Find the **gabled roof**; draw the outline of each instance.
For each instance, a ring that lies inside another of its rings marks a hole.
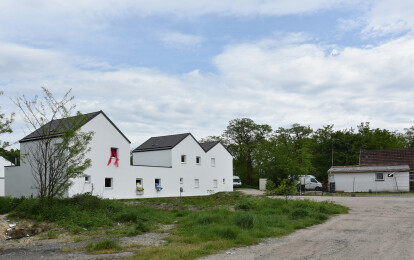
[[[207,152],[213,148],[213,147],[219,143],[221,142],[218,141],[210,141],[212,142],[208,142],[200,143],[200,145],[203,149],[206,153]]]
[[[168,150],[173,148],[177,145],[188,136],[192,134],[189,133],[185,133],[181,134],[163,136],[153,137],[150,138],[142,144],[132,151],[135,152],[151,151],[164,150]]]
[[[84,122],[76,122],[73,120],[75,116],[71,117],[53,120],[49,122],[43,127],[41,127],[28,135],[19,141],[21,143],[26,142],[43,139],[45,136],[52,137],[58,137],[62,135],[64,131],[69,129],[74,130],[78,129],[87,123],[100,114],[102,114],[115,128],[129,143],[131,143],[129,140],[116,126],[106,115],[102,110],[100,111],[94,112],[82,115],[86,117],[85,118]],[[49,133],[45,133],[45,131],[49,131]]]

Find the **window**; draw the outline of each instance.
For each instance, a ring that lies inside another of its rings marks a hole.
[[[136,188],[137,192],[142,192],[144,191],[143,184],[143,180],[141,178],[137,178],[136,181]]]
[[[382,173],[375,173],[376,179],[374,180],[379,181],[384,181],[384,174]]]
[[[181,155],[181,163],[186,163],[186,155]]]
[[[223,178],[223,184],[225,184],[225,178]]]
[[[91,183],[91,176],[90,175],[86,175],[85,178],[85,183]]]
[[[183,184],[183,177],[181,177],[180,180],[180,184]]]
[[[155,181],[155,188],[157,191],[161,191],[163,189],[161,185],[161,179],[160,178],[156,178]]]
[[[202,157],[198,156],[196,158],[196,164],[201,164],[201,158]]]
[[[410,174],[409,176],[409,180],[412,181],[414,181],[414,174]]]
[[[105,178],[105,188],[112,188],[113,186],[113,178]]]
[[[211,158],[211,166],[214,167],[215,165],[215,158]]]
[[[218,182],[216,178],[215,180],[214,178],[213,183],[214,188],[217,188],[218,186]]]
[[[117,167],[119,166],[118,149],[119,148],[111,148],[110,151],[110,157],[108,163],[109,166],[114,158],[115,161],[114,163]]]
[[[194,179],[194,186],[195,188],[199,188],[199,179]]]
[[[317,183],[317,180],[313,178],[312,178],[309,180],[313,183]]]

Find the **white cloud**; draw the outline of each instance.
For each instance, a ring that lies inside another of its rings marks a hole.
[[[165,32],[167,33],[163,33],[159,34],[159,38],[165,45],[176,48],[186,48],[195,47],[199,46],[202,42],[203,41],[203,37],[195,35],[187,34],[179,32]]]
[[[275,127],[286,126],[296,122],[317,127],[327,124],[334,124],[339,128],[352,127],[363,121],[371,121],[373,126],[391,129],[401,129],[412,125],[414,70],[414,36],[409,34],[374,47],[364,48],[343,48],[338,56],[329,55],[332,48],[295,40],[275,41],[271,39],[229,46],[214,59],[218,74],[204,74],[197,71],[181,74],[168,74],[158,70],[143,68],[123,68],[109,67],[107,71],[91,68],[89,59],[74,58],[55,52],[4,43],[0,43],[0,87],[5,93],[0,99],[3,108],[7,113],[17,110],[8,98],[22,94],[33,95],[40,92],[40,86],[46,86],[59,96],[72,87],[79,109],[84,112],[104,110],[132,141],[134,146],[153,135],[192,132],[197,137],[220,134],[225,128],[229,120],[239,117],[250,117],[259,123],[269,123]],[[17,118],[14,135],[10,136],[10,141],[17,140],[23,136],[21,119]]]
[[[410,0],[400,0],[396,1],[392,0],[381,0],[377,1],[374,1],[371,6],[367,11],[365,15],[365,19],[367,24],[362,33],[369,36],[381,36],[389,34],[403,33],[407,31],[411,31],[414,27],[414,1]]]

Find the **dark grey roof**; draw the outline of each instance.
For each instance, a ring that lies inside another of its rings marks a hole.
[[[47,123],[45,126],[41,127],[28,135],[19,141],[20,143],[32,141],[42,139],[46,135],[49,137],[58,137],[62,135],[65,130],[74,129],[72,130],[78,129],[87,123],[100,114],[104,115],[107,120],[111,123],[124,138],[130,143],[128,139],[116,126],[106,115],[103,111],[91,112],[93,113],[84,114],[85,118],[84,122],[77,122],[74,120],[75,116],[71,117],[53,120]],[[49,133],[45,133],[46,130]]]
[[[132,151],[134,152],[151,151],[172,149],[184,139],[188,136],[192,134],[188,133],[184,133],[182,134],[170,135],[164,136],[152,137],[135,149]]]
[[[200,143],[200,145],[203,149],[206,153],[207,152],[220,142],[218,141],[210,141],[212,142],[208,142]]]

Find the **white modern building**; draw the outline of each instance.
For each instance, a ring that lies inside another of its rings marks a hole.
[[[328,171],[328,181],[332,191],[351,192],[406,192],[410,191],[409,175],[410,169],[409,165],[371,166],[352,165],[354,166],[333,166]]]
[[[11,162],[4,158],[5,157],[0,156],[0,196],[5,196],[5,184],[4,186],[5,180],[5,176],[4,171],[5,173],[5,167],[13,165]]]
[[[85,171],[85,177],[73,179],[73,184],[69,190],[67,196],[71,196],[81,193],[90,192],[101,197],[121,199],[126,198],[139,198],[207,195],[223,191],[232,191],[233,158],[220,142],[199,143],[190,133],[184,134],[155,137],[149,139],[133,151],[133,164],[130,163],[130,141],[102,111],[86,114],[87,121],[80,127],[79,132],[95,132],[89,146],[91,150],[87,155],[92,161],[92,166]],[[25,196],[36,196],[37,192],[34,188],[34,181],[30,166],[23,159],[19,166],[5,167],[5,194],[16,197]],[[31,146],[43,136],[36,131],[19,141],[22,154],[27,154]],[[57,139],[61,133],[56,133]]]

